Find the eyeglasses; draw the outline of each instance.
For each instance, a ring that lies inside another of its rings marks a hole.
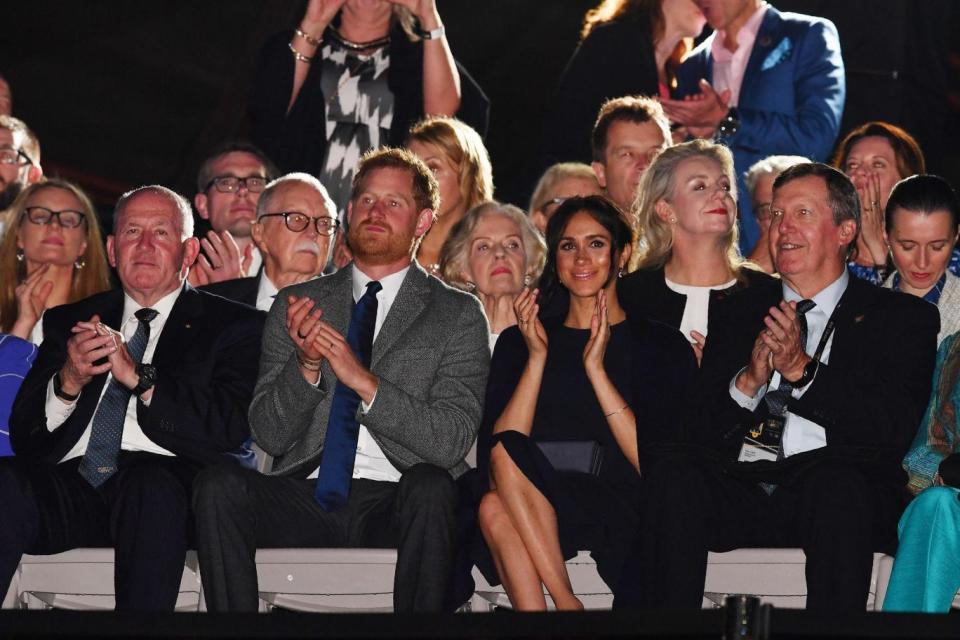
[[[207,185],[204,190],[208,190],[213,185],[220,193],[236,193],[242,186],[252,193],[258,193],[263,191],[268,181],[266,178],[259,176],[251,176],[243,178],[232,176],[219,176],[213,178]]]
[[[556,197],[548,200],[540,207],[540,210],[549,218],[557,208],[570,198],[568,197]]]
[[[42,206],[34,206],[25,208],[25,216],[31,223],[39,225],[49,225],[55,218],[60,227],[67,229],[75,228],[79,226],[85,221],[86,215],[82,212],[74,210],[68,210],[54,211]]]
[[[302,232],[307,228],[311,220],[314,222],[315,229],[319,235],[333,236],[340,223],[337,218],[326,216],[312,217],[300,212],[279,212],[263,214],[259,219],[282,216],[286,226],[290,231],[297,232]]]
[[[0,164],[9,165],[25,166],[34,164],[33,162],[22,150],[10,148],[0,149]]]

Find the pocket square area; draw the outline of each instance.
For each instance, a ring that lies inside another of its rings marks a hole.
[[[767,56],[762,65],[761,71],[765,71],[776,66],[788,58],[792,52],[793,46],[789,37],[785,37]]]

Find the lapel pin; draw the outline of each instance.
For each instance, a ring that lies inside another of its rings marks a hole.
[[[191,324],[189,323],[185,323],[185,328],[188,329],[192,328]]]
[[[862,314],[857,316],[854,319],[854,323],[858,323],[862,321],[866,315]]]
[[[763,36],[759,41],[759,45],[763,47],[767,47],[771,46],[773,41],[771,37],[767,36]]]

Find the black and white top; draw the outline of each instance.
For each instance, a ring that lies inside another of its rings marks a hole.
[[[339,211],[344,213],[350,194],[352,177],[359,159],[365,152],[387,143],[394,114],[394,97],[388,86],[389,51],[386,46],[369,55],[358,55],[333,41],[324,44],[322,51],[322,89],[326,98],[325,111],[327,150],[318,177],[328,190]]]

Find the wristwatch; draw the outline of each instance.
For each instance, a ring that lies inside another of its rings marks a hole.
[[[739,115],[736,107],[730,107],[727,113],[717,126],[716,138],[724,139],[732,137],[738,132],[740,124]]]
[[[133,395],[140,396],[148,390],[154,387],[157,377],[157,372],[156,367],[151,364],[145,363],[139,363],[136,368],[136,372],[139,378],[138,384],[132,391]]]
[[[442,25],[434,29],[427,31],[419,29],[417,31],[417,35],[418,35],[425,40],[436,40],[444,37],[445,33],[445,27]]]
[[[66,402],[72,403],[78,398],[80,394],[69,394],[62,390],[62,382],[58,371],[53,378],[53,389],[55,396]]]
[[[819,360],[815,359],[811,359],[804,367],[802,375],[798,380],[794,381],[785,378],[785,380],[791,384],[795,388],[802,388],[809,384],[815,376],[819,366]]]

